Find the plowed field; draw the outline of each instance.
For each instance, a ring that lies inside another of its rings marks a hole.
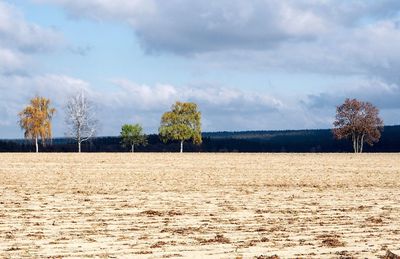
[[[170,154],[0,154],[0,258],[41,257],[89,257],[170,258],[174,257],[203,258],[250,258],[276,255],[282,258],[374,258],[384,255],[387,250],[400,251],[400,154]]]

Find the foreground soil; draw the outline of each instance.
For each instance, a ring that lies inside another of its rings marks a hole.
[[[200,258],[267,258],[274,255],[284,258],[375,258],[383,256],[387,250],[400,251],[400,154],[365,154],[361,155],[345,154],[248,154],[0,154],[0,258],[41,257],[101,257],[118,258],[122,257],[167,258],[179,257]]]

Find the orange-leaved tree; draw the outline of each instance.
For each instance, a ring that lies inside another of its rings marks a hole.
[[[42,144],[45,145],[45,140],[52,138],[52,126],[51,122],[55,109],[50,107],[50,100],[43,97],[36,96],[31,100],[29,105],[22,111],[19,114],[20,119],[19,123],[21,127],[25,132],[24,134],[25,138],[31,139],[35,141],[36,151],[37,152],[39,151],[38,142],[39,137],[42,141]]]

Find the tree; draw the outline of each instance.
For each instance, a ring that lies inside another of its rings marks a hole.
[[[90,101],[86,97],[82,91],[70,97],[66,105],[66,117],[65,121],[68,127],[67,133],[66,134],[76,140],[78,145],[78,152],[81,153],[81,146],[82,142],[86,141],[95,136],[96,134],[96,130],[98,126],[98,122],[95,118],[95,114],[94,107]]]
[[[374,143],[378,142],[381,136],[381,132],[383,129],[383,121],[379,116],[379,110],[369,102],[363,102],[356,99],[346,99],[344,103],[337,107],[336,119],[334,122],[334,127],[333,132],[336,139],[351,138],[353,145],[354,153],[362,153],[364,142],[365,142],[372,146]]]
[[[180,141],[180,152],[183,153],[183,145],[184,141],[192,139],[194,144],[202,144],[201,131],[201,113],[197,109],[197,104],[193,103],[177,102],[171,107],[171,111],[165,112],[162,116],[161,121],[161,125],[159,129],[159,134],[162,140],[166,142],[169,140],[175,140]]]
[[[44,146],[47,139],[51,139],[52,135],[52,126],[51,122],[53,115],[56,111],[54,108],[50,108],[50,100],[43,97],[36,96],[31,100],[29,105],[22,111],[19,114],[20,119],[19,123],[21,128],[25,130],[24,134],[25,138],[35,140],[36,152],[39,152],[38,140],[40,137]]]
[[[120,135],[123,146],[130,146],[131,148],[131,152],[134,152],[135,148],[135,145],[147,145],[147,137],[143,132],[143,128],[138,124],[129,125],[131,124],[126,124],[122,126]]]

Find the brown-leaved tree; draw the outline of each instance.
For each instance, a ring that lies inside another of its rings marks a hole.
[[[354,99],[349,99],[347,98],[343,104],[337,107],[336,118],[334,122],[334,127],[333,132],[335,137],[338,139],[350,138],[353,143],[353,148],[355,153],[362,153],[363,149],[363,145],[365,142],[372,146],[374,143],[378,142],[381,136],[381,132],[383,129],[383,121],[379,116],[379,110],[369,102],[365,102]]]
[[[29,138],[35,140],[36,152],[39,152],[38,141],[40,137],[44,146],[46,140],[52,138],[52,126],[51,122],[55,109],[50,107],[50,100],[43,97],[39,97],[37,96],[31,100],[29,105],[22,111],[19,114],[20,119],[19,123],[21,128],[25,130],[24,134],[25,138]]]

